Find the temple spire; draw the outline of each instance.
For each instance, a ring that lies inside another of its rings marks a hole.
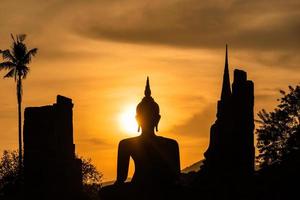
[[[151,92],[149,80],[149,78],[147,75],[146,87],[145,88],[145,92],[144,93],[146,97],[150,97],[151,96]]]
[[[221,99],[222,100],[228,99],[231,95],[230,80],[229,74],[228,61],[228,48],[226,43],[226,50],[225,61],[225,65],[223,77],[223,82],[222,86]]]

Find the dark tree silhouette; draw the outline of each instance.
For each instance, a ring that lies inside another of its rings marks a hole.
[[[80,157],[80,158],[82,161],[82,171],[83,189],[84,193],[87,197],[90,200],[98,199],[98,193],[102,185],[102,180],[103,174],[97,170],[95,166],[93,164],[91,159],[90,158],[86,158]]]
[[[82,160],[82,175],[83,183],[86,184],[96,184],[101,185],[102,179],[103,176],[101,172],[100,173],[92,163],[92,160],[89,158],[81,158],[83,157],[79,158]]]
[[[10,196],[12,195],[10,191],[19,192],[20,188],[19,185],[20,181],[22,181],[21,177],[19,173],[18,152],[16,151],[10,151],[4,150],[0,162],[0,198],[8,195]]]
[[[278,101],[280,102],[275,109],[271,112],[267,112],[266,110],[261,110],[258,114],[260,119],[256,121],[261,125],[256,131],[257,137],[257,147],[259,151],[259,155],[257,156],[257,160],[261,168],[275,163],[279,163],[289,154],[300,149],[300,86],[293,87],[289,85],[289,92],[287,93],[281,90],[280,92],[282,96]]]
[[[9,49],[1,51],[4,61],[5,62],[0,63],[0,70],[4,69],[9,71],[3,78],[13,78],[18,83],[16,88],[17,92],[18,112],[18,125],[19,147],[19,170],[22,171],[22,124],[21,119],[22,121],[21,114],[22,92],[22,79],[25,79],[29,71],[28,65],[31,61],[32,56],[35,56],[37,52],[37,48],[35,48],[28,50],[26,45],[24,42],[26,35],[24,34],[20,34],[15,36],[11,35],[13,41],[10,51]]]

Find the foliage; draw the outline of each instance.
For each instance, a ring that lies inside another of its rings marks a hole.
[[[17,151],[9,151],[5,150],[2,155],[0,162],[0,199],[8,193],[10,194],[20,190],[20,186],[22,185],[23,181],[22,176],[19,175],[19,165],[18,161],[19,157]],[[92,164],[92,160],[90,158],[86,159],[81,157],[82,163],[82,173],[83,181],[84,189],[83,187],[84,192],[89,199],[98,199],[98,192],[101,187],[102,177],[103,176],[101,172],[97,171],[96,167]],[[13,190],[14,192],[9,192]]]
[[[82,158],[81,156],[82,164],[82,173],[83,183],[86,184],[97,184],[101,185],[102,177],[103,176],[102,173],[100,173],[92,163],[92,162],[91,158]]]
[[[12,193],[8,191],[19,191],[20,189],[20,184],[22,184],[22,176],[20,176],[19,171],[19,165],[18,161],[19,157],[17,151],[9,151],[5,150],[2,155],[0,162],[0,197],[6,195],[8,194],[6,193]]]
[[[79,158],[82,160],[82,169],[83,187],[83,191],[89,200],[98,199],[98,193],[101,187],[102,183],[102,179],[103,175],[101,172],[97,171],[96,167],[92,164],[92,160],[89,158],[81,158],[83,157]]]
[[[35,48],[28,50],[24,42],[26,38],[26,34],[18,34],[20,35],[16,35],[16,39],[12,34],[11,36],[13,40],[13,42],[10,50],[8,49],[1,51],[3,59],[5,60],[4,62],[0,63],[0,70],[4,69],[10,71],[3,77],[7,78],[12,77],[16,80],[20,77],[21,79],[26,77],[29,71],[29,67],[27,66],[31,61],[32,56],[35,56],[37,52],[37,48]]]
[[[293,152],[300,150],[300,86],[293,87],[289,85],[289,92],[287,93],[281,90],[280,92],[282,96],[279,100],[278,98],[279,103],[272,113],[265,110],[261,110],[258,114],[260,120],[256,120],[261,126],[256,130],[257,138],[257,147],[259,151],[259,155],[257,156],[257,160],[261,168],[265,166],[280,162],[288,155]]]

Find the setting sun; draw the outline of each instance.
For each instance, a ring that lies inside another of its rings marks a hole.
[[[127,133],[131,134],[132,135],[136,135],[137,133],[138,125],[135,118],[136,113],[135,112],[135,106],[131,105],[131,106],[126,107],[120,115],[119,119],[121,128],[123,130]]]

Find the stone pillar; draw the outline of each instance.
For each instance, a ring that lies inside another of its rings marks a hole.
[[[81,160],[75,158],[75,146],[73,140],[73,127],[72,112],[73,104],[71,99],[61,96],[57,96],[57,102],[53,105],[38,107],[30,107],[25,109],[24,120],[24,170],[26,193],[28,199],[50,200],[55,199],[73,199],[79,197],[82,189]]]

